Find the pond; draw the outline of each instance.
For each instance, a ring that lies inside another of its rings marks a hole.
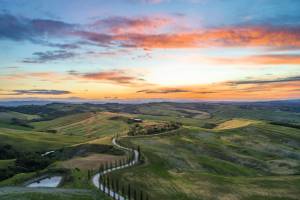
[[[27,187],[51,187],[55,188],[53,187],[58,187],[62,180],[62,176],[51,176],[53,177],[49,177],[41,179],[37,181],[31,183],[26,186]]]

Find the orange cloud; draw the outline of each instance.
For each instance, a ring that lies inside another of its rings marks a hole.
[[[110,82],[115,83],[121,85],[127,85],[136,86],[144,84],[146,84],[144,80],[144,79],[141,78],[134,75],[131,75],[126,72],[127,71],[119,70],[112,70],[110,71],[105,71],[86,73],[80,74],[76,74],[76,76],[78,76],[81,78],[90,80],[101,81]]]
[[[107,32],[115,34],[134,33],[144,33],[148,31],[152,32],[171,23],[171,18],[163,17],[157,17],[154,16],[150,17],[141,17],[137,18],[121,17],[111,17],[99,20],[98,20],[91,25],[92,28],[97,29],[103,30],[103,29]]]
[[[275,47],[300,47],[300,29],[293,27],[231,27],[229,28],[221,28],[204,31],[188,33],[178,33],[170,34],[166,33],[162,34],[155,34],[151,35],[147,34],[138,34],[114,35],[113,40],[121,42],[125,46],[129,47],[154,48],[194,48],[214,46],[232,47],[243,46],[250,46],[254,47],[258,46]]]
[[[131,83],[131,82],[136,80],[136,78],[134,77],[129,76],[124,74],[124,72],[118,71],[106,71],[108,72],[103,72],[89,73],[82,75],[83,78],[95,80],[107,80],[119,83]]]
[[[174,98],[195,99],[218,100],[246,100],[269,99],[294,98],[300,98],[299,88],[300,90],[300,81],[299,77],[295,76],[296,77],[289,77],[277,79],[269,80],[238,81],[227,82],[211,84],[203,85],[197,85],[185,86],[173,88],[161,88],[157,87],[149,89],[149,88],[137,91],[135,94],[144,93],[145,97],[150,98]],[[133,95],[134,98],[139,96]]]
[[[142,78],[143,76],[142,72],[138,71],[122,70],[113,70],[93,72],[89,72],[85,73],[74,70],[70,70],[66,73],[46,72],[32,72],[28,73],[22,72],[14,74],[1,75],[0,80],[28,80],[32,79],[40,81],[57,82],[64,81],[68,81],[72,80],[73,81],[97,81],[98,83],[102,82],[107,83],[111,83],[116,85],[139,86],[146,85],[150,85],[150,83],[146,83],[146,81]]]
[[[45,79],[52,79],[52,80],[57,78],[58,76],[59,78],[59,74],[54,72],[37,72],[27,73],[23,73],[19,72],[21,73],[16,73],[12,74],[4,75],[1,76],[1,79],[15,80],[20,79],[32,78]]]
[[[300,55],[258,55],[256,56],[251,56],[239,58],[215,58],[211,60],[214,62],[216,62],[220,64],[243,64],[247,63],[256,64],[293,64],[295,65],[300,64]]]
[[[137,93],[155,94],[163,94],[178,93],[184,93],[191,92],[191,91],[183,89],[171,88],[165,88],[161,89],[146,89],[137,91]]]

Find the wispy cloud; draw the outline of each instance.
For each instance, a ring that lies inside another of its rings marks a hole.
[[[109,82],[115,83],[123,85],[134,85],[144,83],[144,81],[142,78],[131,75],[126,72],[127,71],[122,70],[118,70],[102,71],[98,72],[82,73],[78,72],[74,70],[70,70],[68,73],[71,75],[78,76],[76,77],[82,78],[88,80],[100,81]]]
[[[39,38],[47,36],[58,36],[66,34],[76,26],[74,25],[60,21],[43,19],[31,19],[23,17],[18,17],[8,14],[0,14],[0,38],[15,40],[29,40],[33,41]]]
[[[198,48],[215,46],[222,47],[239,47],[243,46],[252,47],[258,47],[287,48],[300,47],[300,29],[298,26],[284,25],[271,25],[265,24],[264,26],[256,25],[243,25],[205,29],[191,31],[165,30],[158,33],[154,31],[171,22],[168,18],[151,16],[138,18],[118,17],[109,17],[105,19],[97,20],[92,24],[100,29],[91,29],[91,24],[71,24],[63,21],[59,21],[42,19],[31,19],[18,17],[7,14],[0,14],[0,39],[23,40],[27,40],[36,42],[51,37],[75,37],[83,42],[89,42],[101,46],[107,46],[139,48]],[[102,32],[101,26],[108,30]],[[151,34],[148,33],[148,29],[152,29]],[[65,43],[65,47],[75,47],[69,46]]]
[[[228,27],[190,32],[175,32],[171,33],[149,34],[132,33],[124,34],[116,34],[112,35],[94,32],[89,32],[85,31],[75,32],[76,35],[86,39],[99,45],[111,45],[116,44],[123,47],[140,48],[146,48],[150,49],[157,48],[200,48],[217,46],[215,47],[239,47],[243,46],[254,47],[270,47],[275,48],[284,47],[289,48],[296,47],[300,47],[300,28],[287,26],[285,27],[275,27],[271,26],[259,27],[250,27]]]
[[[152,90],[154,89],[149,89],[141,90],[137,91],[137,93],[141,93],[154,94],[162,94],[177,93],[184,93],[191,92],[191,91],[183,89],[169,88],[165,88],[167,89],[158,89]]]
[[[296,47],[294,46],[300,47],[300,28],[294,27],[269,27],[229,27],[213,29],[198,32],[188,33],[175,33],[169,34],[147,35],[140,35],[142,34],[118,36],[117,40],[124,41],[123,45],[131,47],[156,48],[190,48],[216,46],[229,47],[250,46],[255,47],[259,46],[272,47]]]
[[[230,84],[234,85],[251,84],[261,84],[278,83],[282,83],[289,82],[300,81],[300,76],[293,76],[289,77],[279,78],[274,79],[262,80],[245,80],[235,81],[227,82]]]
[[[291,64],[296,65],[300,64],[300,55],[290,54],[262,54],[264,55],[259,55],[251,56],[236,58],[216,58],[210,59],[214,62],[216,62],[220,64],[243,64],[247,63],[254,64],[270,64],[274,65],[283,64]]]
[[[32,89],[28,90],[15,90],[11,91],[14,92],[9,94],[12,95],[37,95],[35,94],[42,95],[58,95],[71,94],[71,92],[70,91],[62,90],[55,90],[39,89]]]
[[[68,43],[70,44],[66,43],[65,44],[57,43],[53,43],[47,42],[44,44],[50,47],[53,47],[63,49],[76,49],[80,48],[79,44],[73,43]]]
[[[58,50],[54,51],[38,52],[33,53],[33,56],[35,56],[31,58],[27,58],[22,61],[22,62],[27,63],[43,63],[51,61],[60,60],[64,60],[70,58],[75,57],[77,54],[63,50]]]
[[[97,20],[90,26],[93,28],[100,31],[105,31],[108,33],[116,34],[133,33],[147,33],[145,32],[150,31],[152,32],[158,29],[171,23],[172,19],[165,17],[134,17],[128,18],[130,17],[113,16],[115,17],[110,17],[103,19]]]

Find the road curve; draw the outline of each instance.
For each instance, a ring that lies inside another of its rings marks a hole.
[[[121,166],[110,169],[105,170],[102,172],[98,173],[93,176],[92,181],[95,187],[99,188],[102,191],[110,196],[120,200],[125,200],[125,197],[124,197],[116,192],[114,192],[111,188],[109,189],[106,187],[104,187],[101,179],[99,181],[100,174],[101,176],[121,169],[122,169],[130,167],[138,163],[139,153],[137,150],[135,150],[128,148],[124,147],[120,145],[116,142],[116,138],[113,138],[112,140],[112,144],[118,148],[123,150],[131,152],[133,151],[134,153],[134,158],[126,164],[125,164]]]

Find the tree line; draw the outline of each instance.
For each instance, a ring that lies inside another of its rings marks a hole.
[[[44,157],[37,153],[32,152],[28,152],[24,153],[23,152],[19,152],[16,150],[10,145],[6,144],[7,145],[0,146],[0,159],[15,159],[14,163],[6,168],[2,169],[0,169],[0,181],[9,178],[18,173],[22,173],[31,172],[43,169],[50,165],[53,161],[54,160],[48,157]]]
[[[146,126],[145,126],[138,124],[134,124],[130,129],[128,132],[128,135],[131,136],[142,135],[146,135],[157,134],[169,131],[175,130],[181,127],[182,124],[178,122],[166,122],[168,123],[150,125]]]

